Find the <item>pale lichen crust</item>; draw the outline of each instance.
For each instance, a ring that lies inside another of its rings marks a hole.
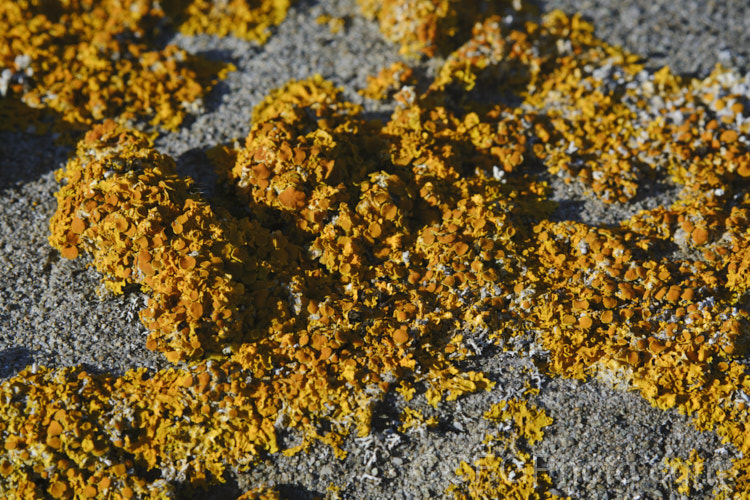
[[[679,79],[667,69],[646,73],[635,56],[597,40],[590,24],[557,11],[537,20],[521,2],[497,3],[515,16],[457,9],[458,2],[387,1],[376,11],[382,24],[396,14],[410,21],[390,34],[410,52],[449,52],[433,83],[412,87],[408,67],[395,65],[373,80],[368,95],[381,98],[396,90],[397,109],[386,124],[370,120],[331,83],[317,76],[275,89],[252,113],[252,127],[243,145],[217,147],[208,152],[227,194],[225,200],[207,200],[175,172],[173,160],[155,150],[147,136],[110,121],[94,126],[79,144],[77,154],[59,174],[58,210],[52,220],[50,242],[68,259],[86,252],[114,293],[134,283],[151,297],[140,318],[150,331],[147,347],[164,353],[177,367],[148,376],[138,369],[119,377],[88,374],[79,369],[28,369],[0,385],[4,454],[0,460],[0,488],[26,496],[166,496],[176,481],[195,486],[222,479],[226,467],[249,468],[263,453],[298,453],[320,440],[341,456],[343,439],[353,431],[368,434],[375,403],[392,390],[409,402],[419,387],[430,405],[494,387],[485,374],[458,368],[474,353],[473,340],[491,338],[502,348],[527,349],[547,374],[578,378],[597,377],[638,391],[653,405],[690,414],[699,430],[714,430],[740,452],[717,498],[744,497],[750,492],[750,379],[747,375],[750,244],[750,158],[744,100],[749,81],[719,66],[706,80]],[[485,416],[502,430],[486,438],[487,456],[458,466],[459,482],[447,492],[459,498],[551,498],[551,477],[537,474],[527,447],[539,440],[552,419],[524,399],[508,399],[489,408]],[[629,203],[652,177],[667,177],[681,189],[674,204],[640,212],[616,225],[602,226],[551,220],[550,188],[537,174],[544,169],[607,203]],[[664,463],[680,474],[678,489],[688,492],[703,463],[698,455]],[[408,407],[401,414],[400,432],[434,427],[437,422]],[[283,451],[276,434],[279,428],[299,430],[302,444]],[[276,492],[263,486],[245,497],[273,498]],[[162,479],[147,479],[157,469]]]

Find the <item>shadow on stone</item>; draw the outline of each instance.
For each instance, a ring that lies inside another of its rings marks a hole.
[[[27,366],[33,363],[33,358],[30,351],[23,347],[14,347],[0,351],[0,378],[5,379],[13,376],[23,369]]]

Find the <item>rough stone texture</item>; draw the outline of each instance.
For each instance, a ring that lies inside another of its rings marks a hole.
[[[558,8],[569,13],[580,12],[595,25],[599,36],[610,44],[619,45],[646,59],[648,69],[657,69],[667,64],[676,72],[700,77],[708,75],[717,62],[744,72],[750,70],[750,4],[743,0],[684,0],[677,2],[638,0],[619,1],[611,0],[541,0],[541,4],[547,10]]]

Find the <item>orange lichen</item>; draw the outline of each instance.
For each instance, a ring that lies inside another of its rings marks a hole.
[[[80,370],[28,370],[2,384],[5,454],[0,462],[0,486],[19,495],[162,495],[176,478],[196,486],[222,477],[226,467],[246,468],[263,452],[277,452],[276,425],[300,430],[303,444],[283,452],[296,454],[318,439],[341,456],[344,435],[369,432],[374,404],[391,390],[410,400],[420,386],[429,405],[494,387],[484,373],[460,370],[458,362],[471,356],[475,336],[487,335],[508,350],[517,336],[534,338],[529,351],[548,374],[585,379],[591,376],[636,389],[653,405],[690,414],[699,430],[712,429],[744,454],[727,474],[733,490],[718,492],[728,498],[750,491],[749,378],[742,360],[748,351],[750,271],[750,157],[747,119],[734,85],[739,77],[719,67],[704,81],[677,78],[667,67],[650,75],[631,54],[598,41],[590,24],[555,11],[539,21],[523,8],[513,20],[459,7],[457,2],[394,2],[361,2],[408,52],[453,51],[424,92],[405,85],[394,98],[400,104],[387,123],[366,120],[360,107],[342,99],[340,90],[320,77],[290,82],[272,93],[253,111],[251,131],[241,147],[218,146],[209,152],[229,199],[207,201],[176,173],[173,160],[155,151],[146,136],[108,122],[91,129],[64,170],[50,241],[68,259],[87,253],[110,289],[118,293],[133,282],[151,297],[140,318],[150,331],[147,346],[181,365],[147,377],[138,369],[119,377],[87,374]],[[548,496],[549,476],[535,474],[529,455],[516,446],[538,442],[550,418],[522,400],[498,403],[485,417],[513,423],[511,438],[490,436],[488,456],[457,470],[466,483],[451,490],[456,496]],[[533,173],[541,166],[568,182],[579,182],[606,203],[628,203],[651,177],[667,175],[680,190],[674,203],[638,213],[614,226],[550,221],[549,187]],[[407,407],[401,431],[426,428],[436,422]],[[159,469],[164,478],[149,484],[147,470]]]
[[[208,478],[221,478],[227,459],[242,467],[261,449],[277,451],[272,423],[262,419],[276,409],[266,403],[251,384],[228,382],[227,372],[209,363],[193,367],[188,373],[166,370],[148,379],[143,370],[130,371],[125,377],[91,376],[78,369],[24,371],[3,387],[9,392],[10,401],[2,406],[3,434],[14,438],[5,439],[9,473],[0,478],[3,491],[34,491],[33,497],[62,496],[96,487],[98,493],[121,498],[132,496],[161,498],[172,489],[169,480],[188,477],[195,486]],[[209,386],[201,389],[185,382],[194,373],[209,374]],[[164,478],[155,484],[144,478],[145,472],[158,466]],[[41,475],[40,465],[51,472]],[[213,397],[207,398],[209,388]]]
[[[176,176],[173,160],[155,153],[146,137],[136,132],[125,132],[110,121],[88,133],[79,145],[79,155],[57,176],[67,184],[58,194],[59,208],[51,222],[50,244],[61,249],[64,257],[75,258],[80,250],[92,253],[94,266],[106,276],[106,285],[117,293],[128,283],[138,283],[153,296],[140,316],[151,332],[147,346],[153,349],[176,352],[176,358],[197,357],[207,351],[220,351],[227,342],[236,342],[254,322],[254,302],[243,297],[263,275],[255,259],[230,259],[234,255],[262,255],[253,250],[247,234],[261,240],[267,235],[253,230],[253,223],[244,220],[239,227],[228,227],[222,220],[223,212],[216,214],[198,195],[191,193],[189,181]]]
[[[368,433],[372,402],[396,380],[427,380],[430,403],[493,387],[482,373],[459,371],[450,360],[467,356],[459,337],[443,348],[441,338],[450,335],[462,303],[454,291],[460,279],[468,292],[492,277],[494,240],[520,234],[510,222],[517,210],[510,201],[500,211],[483,205],[478,189],[455,177],[433,180],[444,192],[473,193],[473,203],[454,211],[445,206],[415,206],[409,164],[361,162],[357,158],[388,157],[392,139],[387,126],[381,131],[358,118],[359,109],[341,100],[331,84],[317,78],[289,85],[258,107],[246,149],[225,155],[237,164],[223,174],[247,202],[251,218],[238,218],[219,208],[213,208],[191,189],[189,180],[176,177],[172,160],[155,152],[144,135],[122,129],[110,122],[94,128],[79,145],[78,154],[58,176],[66,183],[58,195],[59,208],[51,223],[53,245],[88,252],[110,288],[117,293],[128,283],[138,283],[152,297],[140,317],[151,331],[147,346],[164,352],[170,361],[195,360],[191,373],[175,372],[171,387],[193,391],[207,366],[198,361],[207,355],[221,362],[220,368],[226,377],[254,380],[246,384],[255,408],[264,407],[263,419],[253,425],[269,425],[282,416],[306,433],[303,445],[288,452],[304,449],[311,439],[320,439],[338,449],[341,438],[352,427],[362,434]],[[289,136],[280,147],[266,150],[275,177],[267,176],[277,188],[247,191],[243,175],[261,170],[263,157],[253,153],[263,133],[287,129]],[[202,454],[201,465],[218,478],[223,463],[241,464],[239,456],[261,448],[274,449],[273,436],[255,432],[245,447],[221,457]],[[145,446],[137,451],[151,468],[178,459],[182,452]],[[439,210],[446,210],[434,248],[421,248],[418,239],[408,236],[430,226]],[[427,267],[443,246],[450,249],[451,271],[431,277]],[[203,415],[205,403],[193,403],[180,392],[171,410]],[[465,122],[454,123],[466,155],[474,147]],[[465,209],[475,227],[457,240],[452,237]],[[296,205],[332,189],[336,200],[323,205]],[[471,259],[485,270],[478,277],[469,271],[459,279],[454,274],[469,270],[460,259]],[[360,173],[348,167],[339,173],[329,167],[328,153],[343,165],[359,163]],[[292,132],[312,115],[318,128],[306,135]],[[263,225],[285,223],[291,228],[288,239]],[[289,172],[296,173],[307,167],[311,173],[292,178],[294,195],[287,196]],[[484,249],[469,249],[475,231],[486,240]],[[322,418],[334,428],[322,436],[316,429]],[[217,438],[236,429],[216,426]],[[327,261],[326,254],[340,256],[335,266]],[[154,391],[167,386],[156,376]],[[514,189],[509,186],[498,194],[510,196]],[[148,406],[132,411],[149,413],[155,410]],[[408,281],[411,272],[425,279]],[[239,402],[237,412],[251,411]],[[371,132],[359,135],[357,125]],[[155,394],[150,400],[167,402]],[[248,158],[260,160],[248,167]],[[342,286],[351,280],[357,287]],[[383,136],[373,141],[372,132]]]
[[[258,487],[248,491],[241,495],[235,500],[280,500],[281,496],[276,488],[264,487]]]
[[[485,498],[553,499],[562,498],[548,492],[552,487],[549,475],[537,470],[536,464],[528,452],[521,450],[525,446],[519,443],[519,438],[523,438],[530,444],[541,438],[543,428],[551,424],[553,420],[545,415],[544,411],[528,405],[527,401],[515,399],[498,403],[485,413],[485,418],[494,422],[511,421],[513,424],[508,435],[487,435],[484,442],[488,452],[485,456],[475,461],[473,466],[462,461],[455,473],[462,479],[462,483],[450,486],[446,492],[456,499]]]
[[[706,80],[685,82],[673,76],[666,68],[649,77],[633,56],[595,39],[592,26],[554,11],[538,25],[527,24],[524,31],[492,18],[475,27],[472,39],[450,56],[424,101],[441,103],[445,89],[461,89],[465,110],[480,111],[484,103],[473,101],[471,92],[487,92],[493,84],[500,99],[512,94],[521,98],[524,119],[533,125],[517,128],[531,139],[531,150],[519,152],[542,160],[552,174],[572,175],[605,202],[626,202],[634,197],[642,181],[666,169],[683,188],[675,205],[638,214],[618,228],[606,229],[570,223],[558,224],[542,221],[534,227],[536,241],[526,240],[521,259],[512,261],[527,272],[505,276],[519,298],[499,309],[508,322],[483,323],[497,332],[520,333],[517,325],[532,324],[549,356],[549,368],[555,373],[582,378],[596,373],[605,378],[625,378],[661,409],[677,406],[694,417],[699,429],[713,428],[741,450],[747,449],[748,416],[743,404],[735,404],[748,389],[746,370],[736,357],[747,350],[748,313],[741,299],[748,287],[748,245],[744,165],[749,164],[742,106],[725,107],[720,103],[740,99],[729,90],[735,77],[719,67]],[[648,257],[671,242],[693,257]],[[748,479],[741,459],[731,473],[739,491],[744,491]],[[666,96],[665,109],[648,109],[657,94]],[[622,80],[622,93],[614,90],[609,73]],[[432,230],[423,237],[427,245],[438,239]],[[504,166],[503,180],[515,170],[513,164]],[[650,118],[643,120],[637,112],[645,109]],[[673,122],[661,116],[667,113],[678,117]],[[486,130],[479,136],[486,141],[492,136]],[[724,204],[734,196],[733,208]],[[442,233],[445,242],[453,237]]]
[[[693,485],[697,482],[699,477],[704,473],[705,461],[698,454],[697,450],[692,450],[687,460],[676,457],[664,461],[667,467],[666,471],[676,474],[675,481],[678,492],[684,495],[689,495],[693,493]]]
[[[265,43],[271,34],[270,29],[280,24],[284,19],[289,8],[293,2],[289,0],[224,0],[220,1],[196,0],[166,0],[161,2],[166,12],[176,19],[179,24],[180,31],[189,35],[204,33],[220,36],[232,35],[241,38],[255,41],[261,44]]]
[[[208,64],[171,45],[158,50],[150,47],[147,42],[156,35],[158,20],[165,15],[155,2],[148,0],[62,1],[53,6],[40,0],[0,1],[0,69],[16,75],[0,98],[0,102],[16,98],[31,108],[48,108],[58,113],[64,122],[80,126],[115,117],[122,121],[145,120],[168,129],[175,129],[190,111],[199,107],[199,98],[210,88],[217,73],[224,74],[223,65]]]
[[[384,36],[391,41],[400,44],[401,53],[413,56],[423,54],[429,56],[433,56],[450,49],[457,40],[462,40],[471,29],[474,23],[479,21],[488,15],[501,12],[516,13],[522,9],[530,9],[530,5],[518,0],[514,1],[496,1],[462,2],[458,0],[357,0],[365,17],[377,19]]]
[[[391,97],[405,85],[414,85],[416,81],[413,74],[413,70],[409,66],[402,62],[397,62],[384,68],[374,77],[368,77],[367,82],[367,87],[359,92],[366,97],[374,99],[384,99]]]

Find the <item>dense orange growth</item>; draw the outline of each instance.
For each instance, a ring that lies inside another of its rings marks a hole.
[[[457,1],[368,3],[388,35],[403,43],[407,51],[428,54],[453,49],[426,89],[403,86],[394,97],[400,105],[387,123],[365,120],[361,108],[342,99],[338,88],[319,77],[290,82],[272,93],[254,110],[251,131],[241,147],[217,146],[208,153],[220,174],[228,199],[208,201],[193,190],[191,181],[176,175],[173,160],[157,152],[145,135],[108,122],[94,127],[79,144],[77,154],[58,175],[62,185],[49,241],[69,259],[86,252],[115,293],[134,282],[151,297],[140,318],[150,331],[147,345],[179,365],[146,378],[140,369],[118,378],[74,370],[27,370],[0,386],[4,454],[0,459],[0,487],[24,495],[163,495],[175,479],[195,485],[221,478],[226,467],[249,467],[262,451],[276,453],[278,426],[300,430],[303,444],[284,452],[294,454],[319,439],[340,455],[344,435],[369,432],[374,403],[394,389],[409,401],[420,386],[431,405],[494,385],[484,374],[458,369],[477,341],[495,340],[502,349],[526,349],[548,374],[579,378],[595,377],[636,389],[655,406],[690,413],[699,429],[713,429],[744,454],[727,473],[732,490],[716,492],[726,498],[750,492],[750,381],[743,358],[748,352],[750,269],[750,159],[748,123],[735,88],[738,76],[719,67],[705,81],[679,79],[666,68],[647,74],[632,55],[598,41],[586,22],[554,11],[539,22],[524,8],[513,19],[459,10]],[[485,417],[514,424],[511,439],[490,436],[488,456],[457,469],[464,482],[450,491],[457,496],[503,496],[517,491],[548,498],[549,477],[535,484],[529,455],[514,448],[515,440],[538,441],[551,419],[520,399],[495,405]],[[681,189],[674,203],[638,213],[612,227],[550,220],[549,186],[534,173],[543,168],[608,203],[629,203],[651,178],[667,178]],[[402,432],[437,424],[409,407],[402,414]],[[373,95],[407,81],[386,72]],[[148,484],[146,470],[159,469],[163,478]],[[259,489],[247,496],[273,496],[275,491]]]
[[[502,0],[488,1],[484,0],[468,2],[457,0],[357,0],[365,17],[377,19],[384,36],[392,42],[400,44],[401,53],[413,56],[419,55],[434,56],[446,52],[455,47],[456,40],[463,40],[471,29],[474,23],[479,22],[488,15],[504,13],[516,14],[521,10],[533,10],[530,3],[523,0]]]
[[[163,0],[161,3],[166,11],[177,20],[181,32],[190,35],[205,33],[221,36],[233,35],[237,37],[255,41],[261,44],[265,42],[271,34],[271,28],[280,24],[284,19],[293,0],[224,0],[220,1],[202,0]]]
[[[156,37],[164,14],[157,2],[150,0],[116,0],[90,1],[68,0],[53,2],[38,0],[5,0],[0,3],[0,70],[13,74],[6,88],[0,88],[0,117],[20,99],[29,108],[47,108],[55,111],[65,123],[81,126],[116,117],[123,121],[146,120],[169,129],[177,128],[188,112],[200,109],[200,97],[210,88],[217,73],[223,74],[230,65],[212,64],[202,61],[171,45],[158,50],[148,43]],[[22,125],[18,117],[11,116],[13,122]]]
[[[58,176],[67,183],[58,194],[59,208],[51,222],[50,243],[62,249],[64,257],[75,258],[81,249],[92,254],[95,266],[106,276],[106,285],[116,293],[129,283],[138,283],[153,296],[141,316],[144,323],[152,332],[148,344],[151,349],[177,352],[177,359],[200,357],[205,351],[220,351],[227,342],[235,342],[255,322],[254,303],[244,295],[263,274],[256,260],[264,252],[254,249],[254,238],[265,243],[266,234],[247,220],[232,228],[221,220],[229,215],[220,211],[216,213],[198,196],[190,191],[191,181],[177,177],[172,160],[155,152],[142,134],[124,131],[109,122],[90,131],[79,145],[78,154]],[[239,255],[255,256],[240,260]]]

